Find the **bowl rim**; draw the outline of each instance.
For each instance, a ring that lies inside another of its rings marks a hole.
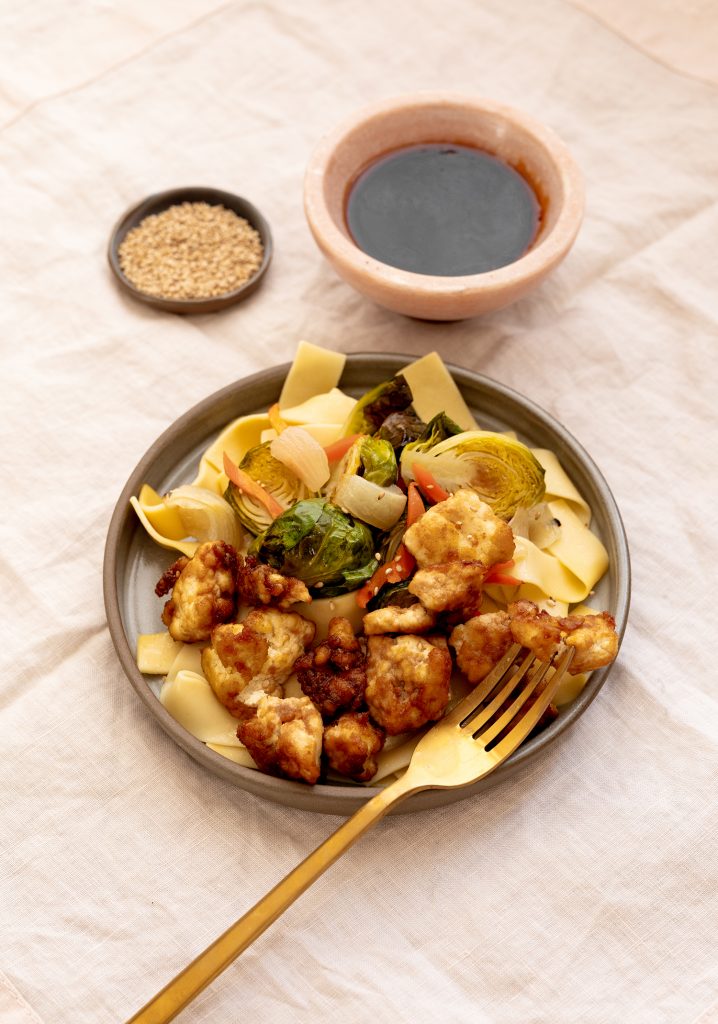
[[[217,776],[261,798],[305,811],[348,815],[381,790],[376,786],[336,786],[320,783],[312,787],[296,781],[270,776],[231,762],[191,735],[166,711],[139,670],[123,621],[120,579],[123,568],[123,543],[128,547],[133,533],[141,529],[128,498],[138,492],[152,466],[178,437],[202,424],[204,428],[228,406],[234,408],[238,390],[257,396],[264,390],[279,391],[291,363],[285,363],[246,376],[205,397],[177,418],[150,446],[133,470],[118,499],[109,524],[103,560],[103,594],[110,637],[126,677],[158,724],[187,754]],[[534,427],[545,428],[555,436],[557,451],[580,466],[599,496],[615,551],[615,611],[619,640],[624,636],[630,603],[631,572],[628,542],[616,501],[604,476],[581,444],[556,418],[521,393],[484,374],[446,362],[447,369],[459,383],[485,391],[496,402],[518,407]],[[430,790],[414,795],[391,813],[409,813],[464,799],[507,779],[530,763],[586,710],[603,685],[612,666],[593,672],[582,692],[547,729],[521,746],[508,761],[479,782],[459,790]],[[349,355],[340,386],[352,386],[351,377],[369,373],[391,375],[413,358],[410,354],[362,352]]]
[[[152,193],[127,208],[115,223],[110,234],[107,250],[108,263],[121,289],[136,300],[154,308],[169,312],[189,314],[196,314],[216,311],[232,305],[247,297],[259,287],[273,256],[273,239],[268,221],[254,204],[239,194],[207,186],[183,186]],[[119,258],[119,247],[131,228],[149,216],[179,202],[207,202],[211,205],[222,205],[248,220],[259,233],[263,247],[263,258],[259,268],[249,279],[237,288],[218,296],[192,299],[175,299],[152,295],[141,290],[131,282],[122,269]]]
[[[320,248],[349,272],[358,272],[389,283],[397,292],[406,296],[419,292],[426,295],[451,296],[515,287],[516,282],[538,276],[560,261],[574,242],[582,221],[585,207],[585,190],[582,172],[563,140],[550,128],[532,116],[506,104],[478,95],[454,91],[431,91],[427,90],[398,95],[366,105],[344,120],[321,138],[310,155],[304,178],[304,211],[311,231]],[[359,127],[384,116],[404,109],[423,108],[428,106],[469,109],[493,115],[519,127],[544,149],[550,159],[563,186],[563,197],[556,221],[550,230],[520,258],[503,267],[477,274],[445,277],[418,274],[383,263],[361,250],[338,226],[328,209],[324,197],[324,179],[337,148]]]

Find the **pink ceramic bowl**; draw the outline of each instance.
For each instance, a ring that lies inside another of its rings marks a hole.
[[[431,320],[454,320],[465,319],[506,306],[532,290],[563,260],[575,240],[583,216],[584,196],[581,172],[562,141],[549,129],[523,113],[488,100],[460,94],[426,92],[384,100],[362,110],[319,142],[311,157],[305,176],[304,203],[307,220],[318,246],[338,274],[354,288],[386,308],[409,316]],[[481,274],[447,277],[413,273],[382,263],[363,252],[354,242],[346,225],[345,211],[348,194],[359,174],[378,158],[400,148],[424,143],[454,143],[485,150],[511,165],[525,177],[538,197],[542,212],[539,233],[524,256],[506,266]]]

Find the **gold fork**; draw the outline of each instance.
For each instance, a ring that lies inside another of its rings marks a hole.
[[[404,775],[374,796],[276,886],[193,961],[126,1023],[131,1024],[167,1024],[279,917],[331,864],[394,805],[414,793],[429,789],[446,789],[470,785],[494,770],[519,746],[535,727],[553,699],[560,682],[573,657],[574,649],[570,647],[553,663],[538,661],[535,656],[515,643],[484,681],[421,738]],[[543,685],[550,667],[555,669],[550,679]]]

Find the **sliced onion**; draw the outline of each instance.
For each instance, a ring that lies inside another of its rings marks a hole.
[[[215,540],[222,540],[238,548],[241,546],[243,530],[235,514],[224,498],[209,489],[193,485],[183,485],[171,491],[165,498],[166,505],[177,509],[188,537],[195,537],[198,541]]]
[[[543,551],[559,539],[561,531],[561,524],[553,515],[547,503],[543,502],[535,506],[528,511],[529,523],[528,539]]]
[[[529,510],[524,507],[519,507],[514,514],[509,523],[515,537],[522,537],[528,540],[530,527],[529,514]]]
[[[403,513],[407,502],[407,496],[396,486],[382,487],[354,474],[341,481],[332,499],[335,504],[360,520],[383,530],[388,530],[397,522]]]
[[[559,521],[555,519],[547,503],[542,502],[529,509],[520,507],[509,522],[515,537],[521,537],[531,541],[537,548],[544,550],[559,539],[561,527]]]
[[[328,481],[330,474],[329,465],[326,454],[317,440],[301,427],[292,426],[284,429],[279,436],[270,443],[271,454],[293,472],[312,492],[316,492]]]

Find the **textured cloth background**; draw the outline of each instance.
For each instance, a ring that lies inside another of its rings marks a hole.
[[[111,1024],[127,1017],[324,838],[338,821],[262,802],[216,779],[182,754],[146,712],[120,670],[103,616],[101,566],[108,520],[127,475],[156,436],[189,406],[232,380],[291,357],[300,337],[344,351],[430,351],[503,381],[548,409],[583,443],[604,471],[624,516],[633,556],[633,606],[622,653],[606,687],[581,720],[523,773],[474,800],[381,823],[181,1016],[189,1022],[470,1022],[476,1024],[707,1024],[718,1020],[716,795],[718,740],[712,601],[716,559],[717,379],[718,87],[673,72],[564,1],[487,0],[229,3],[212,10],[200,1],[66,5],[40,0],[18,8],[3,3],[0,48],[2,531],[1,817],[2,967],[0,1018],[10,1024]],[[302,212],[302,175],[311,149],[322,133],[366,101],[400,92],[438,87],[464,89],[519,106],[550,124],[568,143],[587,176],[588,208],[584,226],[569,259],[537,294],[493,316],[449,326],[412,322],[374,307],[334,277],[312,243]],[[185,319],[148,311],[119,295],[105,266],[110,227],[128,205],[153,190],[202,183],[237,191],[258,204],[272,223],[277,251],[266,282],[247,303],[215,316]]]

